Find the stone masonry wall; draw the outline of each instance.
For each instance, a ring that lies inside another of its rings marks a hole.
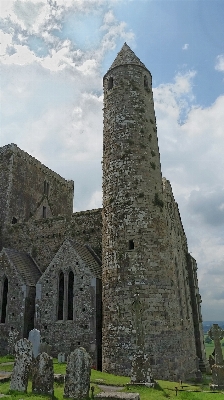
[[[51,261],[66,237],[72,237],[83,243],[89,243],[98,256],[101,258],[102,223],[102,210],[99,209],[74,213],[71,219],[63,217],[48,218],[39,220],[31,220],[25,223],[20,223],[7,225],[5,229],[3,241],[4,247],[12,248],[25,251],[30,254],[31,254],[42,271],[44,271]]]
[[[11,167],[5,167],[4,171],[3,182],[6,180],[5,175],[9,174],[8,179],[11,183],[8,186],[8,195],[6,198],[4,219],[7,223],[28,221],[31,217],[40,218],[51,216],[56,216],[60,215],[71,216],[73,204],[73,181],[67,181],[32,157],[29,154],[19,149],[16,145],[12,144],[1,148],[0,154],[3,159],[3,163],[7,163]],[[7,193],[4,186],[3,196]]]
[[[102,258],[102,209],[91,210],[73,213],[68,231],[70,236],[73,237],[82,243],[89,243],[93,249],[100,259]]]
[[[187,256],[187,268],[189,281],[190,285],[191,305],[192,309],[194,326],[195,336],[197,355],[201,361],[201,365],[206,369],[208,363],[206,357],[205,347],[204,340],[204,335],[202,322],[201,305],[202,300],[199,291],[197,275],[197,264],[195,259],[189,254]]]
[[[10,185],[10,179],[12,164],[12,153],[9,151],[4,151],[2,150],[6,148],[0,148],[0,248],[1,250],[2,243],[3,227],[6,217],[7,209],[7,205],[9,193]]]
[[[36,303],[36,327],[40,330],[42,339],[51,345],[52,354],[56,357],[59,352],[65,352],[67,355],[76,348],[80,346],[84,347],[91,356],[94,365],[96,366],[96,358],[97,354],[96,341],[96,279],[91,273],[89,269],[80,258],[75,251],[65,242],[44,273],[38,282],[37,286]],[[74,273],[73,319],[68,321],[66,310],[62,319],[58,320],[58,296],[59,278],[60,272],[63,272],[66,286],[70,270]]]
[[[0,354],[3,355],[8,354],[8,341],[10,328],[19,331],[18,339],[24,337],[24,317],[26,296],[27,296],[29,289],[15,272],[12,268],[6,256],[4,254],[0,256],[0,311],[2,311],[2,301],[3,287],[5,276],[8,280],[7,308],[5,323],[0,323]]]
[[[164,206],[162,180],[150,73],[129,48],[125,45],[104,78],[104,132],[103,173],[103,300],[103,370],[121,374],[129,374],[133,357],[140,348],[150,355],[154,377],[162,379],[184,379],[196,369],[196,352],[192,320],[187,314],[188,297],[189,288],[182,294],[184,275],[183,268],[185,253],[183,255],[184,237],[180,240],[181,255],[177,257],[178,249],[174,252],[175,242],[178,241],[175,231],[170,230],[171,221]],[[183,319],[180,314],[180,297],[183,303]]]

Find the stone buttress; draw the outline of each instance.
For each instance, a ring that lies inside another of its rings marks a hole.
[[[178,286],[176,268],[185,268],[185,248],[183,247],[183,263],[178,267],[171,247],[163,198],[163,189],[152,88],[152,78],[150,72],[125,43],[116,59],[104,77],[104,131],[103,154],[103,233],[102,244],[103,276],[103,370],[124,375],[130,374],[133,356],[141,349],[150,356],[154,376],[163,379],[183,379],[194,371],[196,352],[194,338],[192,316],[186,311],[189,306],[190,296],[188,287],[183,294]],[[185,298],[180,303],[179,295]]]

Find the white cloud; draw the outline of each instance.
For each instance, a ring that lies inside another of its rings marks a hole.
[[[6,54],[7,50],[7,48],[11,46],[12,44],[12,35],[7,33],[4,33],[1,29],[0,32],[0,42],[1,46],[0,47],[0,55],[1,57]]]
[[[99,208],[99,204],[101,204],[100,207],[102,207],[102,191],[100,190],[96,191],[92,194],[92,195],[88,204],[87,205],[87,209],[89,210]]]
[[[13,51],[9,52],[9,47],[6,48],[6,50],[5,54],[1,57],[1,62],[5,64],[9,64],[26,65],[32,63],[37,60],[37,58],[33,52],[26,46],[19,45],[15,45],[12,47]]]
[[[216,62],[215,69],[222,72],[224,71],[224,56],[223,54],[218,56],[217,57]]]
[[[182,50],[188,50],[189,46],[189,44],[184,44],[182,48]]]
[[[223,154],[224,142],[224,96],[219,96],[210,107],[202,107],[194,104],[194,81],[195,71],[183,75],[178,74],[172,83],[161,85],[153,90],[155,102],[162,170],[164,176],[171,181],[175,197],[179,205],[183,225],[188,239],[189,249],[197,261],[199,267],[198,271],[199,285],[203,300],[202,307],[204,319],[210,319],[211,310],[215,308],[214,319],[223,314],[224,300],[223,296],[224,288],[224,259],[223,255],[224,243],[224,214],[223,210],[224,186],[223,176],[224,164]],[[219,265],[221,266],[216,275],[211,278],[212,271]],[[185,118],[179,123],[180,117],[184,110]]]
[[[134,33],[127,28],[125,23],[116,19],[111,8],[112,1],[98,0],[59,0],[52,2],[32,0],[32,15],[30,15],[29,2],[20,0],[12,1],[3,1],[2,15],[4,19],[1,32],[2,38],[1,54],[2,74],[2,126],[0,140],[1,145],[14,142],[67,179],[75,179],[75,210],[81,210],[101,207],[101,173],[102,141],[102,106],[103,108],[101,66],[107,52],[115,48],[120,41],[134,42]],[[154,89],[155,105],[163,175],[171,181],[175,197],[179,204],[184,227],[187,234],[190,250],[198,261],[200,287],[212,288],[213,293],[218,293],[219,299],[205,292],[202,305],[206,308],[212,303],[219,312],[223,313],[222,294],[224,279],[220,269],[211,284],[211,271],[215,270],[216,265],[223,266],[223,179],[224,161],[223,157],[224,139],[224,96],[219,96],[210,107],[202,107],[195,103],[193,84],[196,72],[190,71],[184,74],[177,74],[171,83],[161,85]],[[82,13],[90,14],[98,12],[102,25],[93,48],[87,49],[83,46],[77,46],[75,40],[62,37],[62,25],[66,22],[68,17]],[[216,70],[224,71],[224,58],[221,54],[217,59]],[[43,49],[38,53],[39,47]]]

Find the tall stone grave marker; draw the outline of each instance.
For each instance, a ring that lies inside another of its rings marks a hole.
[[[132,305],[133,314],[134,318],[134,326],[136,334],[136,352],[133,357],[132,361],[131,372],[131,383],[136,384],[152,384],[152,378],[151,373],[150,360],[149,355],[145,353],[144,348],[144,331],[142,319],[143,318],[144,310],[142,303],[141,305],[140,297],[137,292],[134,296],[134,301]]]
[[[52,357],[51,357],[46,353],[40,353],[36,358],[33,363],[32,374],[32,391],[35,393],[49,395],[53,396],[54,392],[54,380],[53,361]]]
[[[8,354],[13,355],[15,354],[15,345],[17,341],[18,335],[19,337],[19,332],[15,329],[11,328],[9,332],[8,343]]]
[[[145,352],[139,350],[137,354],[135,354],[132,361],[131,376],[131,383],[134,384],[138,384],[153,385],[153,380],[151,370],[149,355],[143,353]]]
[[[89,394],[91,365],[91,360],[89,355],[83,347],[78,348],[68,356],[65,380],[64,397],[71,398],[79,399],[83,399],[88,398]]]
[[[21,339],[16,343],[15,348],[15,360],[12,374],[10,386],[10,390],[15,390],[23,392],[27,392],[28,378],[31,367],[33,354],[32,353],[32,344],[26,339]]]
[[[215,363],[212,367],[212,373],[213,385],[214,385],[219,389],[223,389],[224,387],[224,361],[222,353],[221,344],[221,340],[224,336],[224,330],[220,328],[218,324],[213,324],[213,325],[208,332],[208,334],[214,342],[215,348]]]
[[[30,330],[28,340],[32,343],[33,349],[33,355],[35,359],[37,356],[40,352],[40,339],[41,339],[40,335],[40,331],[36,329]]]

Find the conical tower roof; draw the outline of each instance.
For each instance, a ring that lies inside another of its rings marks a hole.
[[[124,44],[114,61],[109,69],[109,71],[114,68],[118,66],[129,64],[132,64],[141,66],[147,69],[146,67],[140,60],[126,43],[124,43]]]

